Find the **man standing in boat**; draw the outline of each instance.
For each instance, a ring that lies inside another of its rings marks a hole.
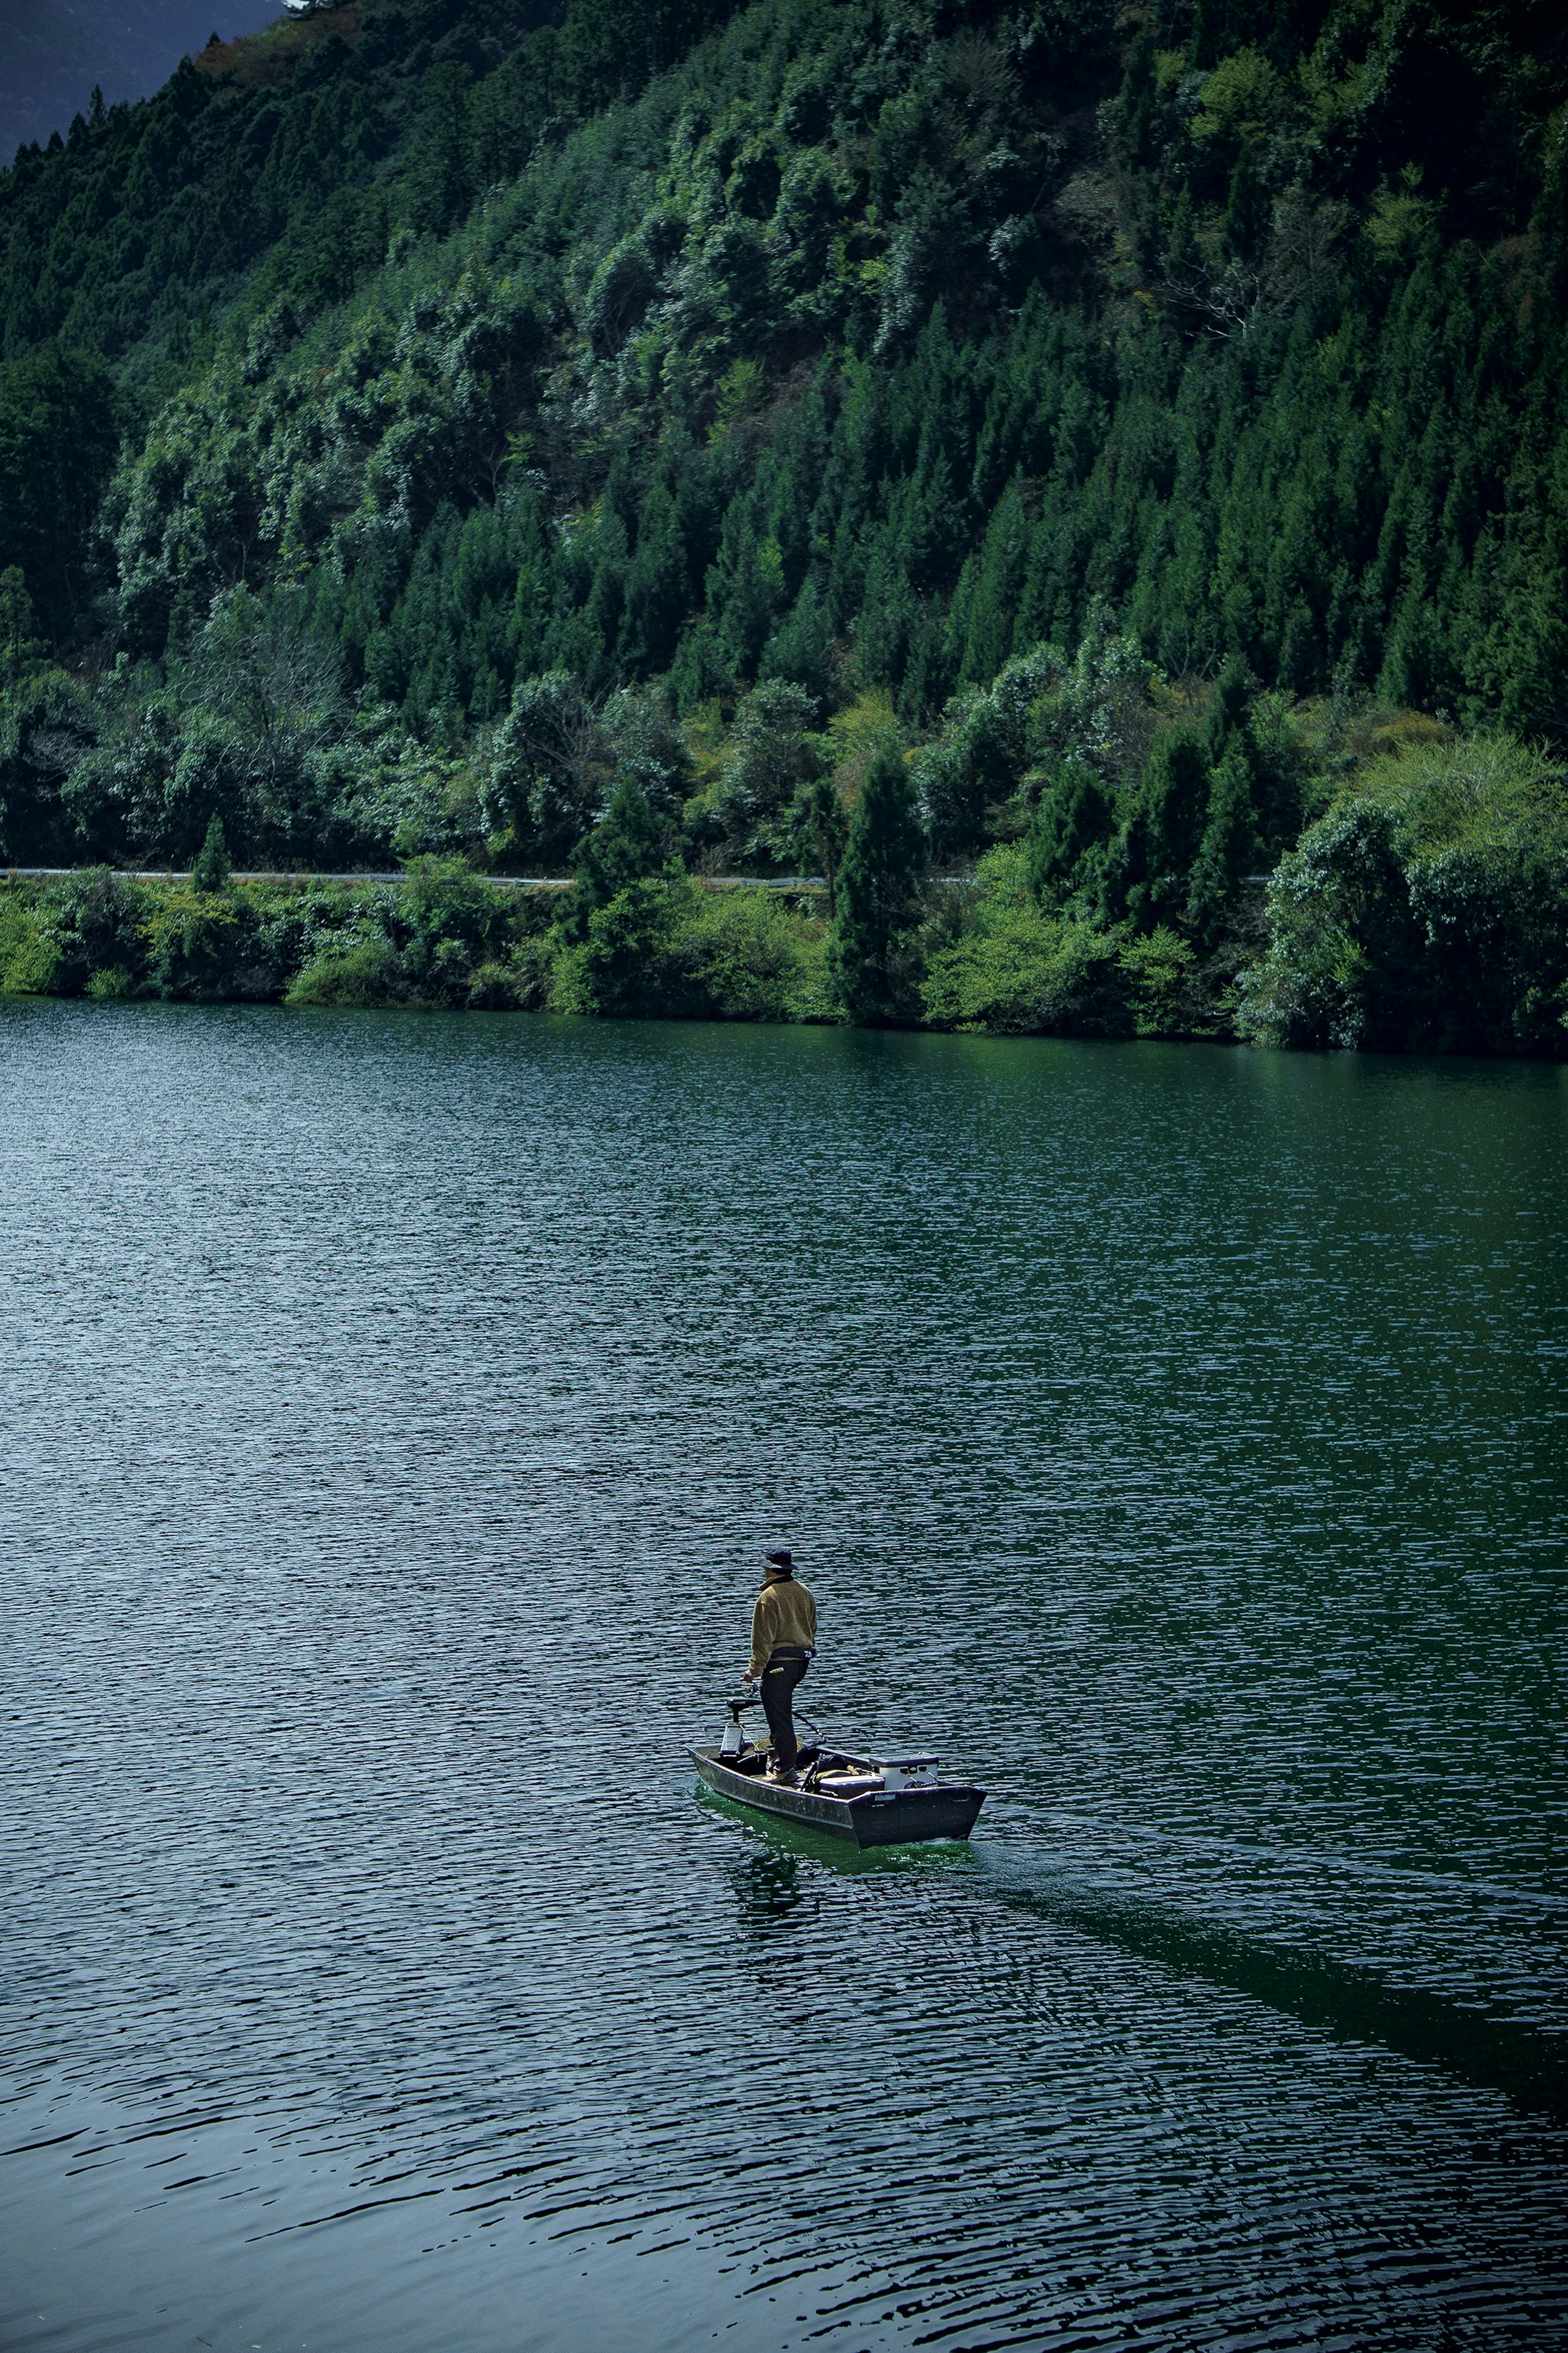
[[[749,1685],[761,1677],[763,1704],[773,1745],[774,1765],[770,1778],[793,1786],[795,1780],[796,1740],[793,1718],[793,1694],[805,1673],[816,1646],[816,1609],[812,1595],[794,1576],[792,1553],[782,1548],[764,1555],[764,1583],[753,1608],[751,1658],[744,1680]]]

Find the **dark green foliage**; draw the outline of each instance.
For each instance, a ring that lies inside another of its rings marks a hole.
[[[194,889],[205,893],[218,892],[226,887],[233,869],[220,817],[215,812],[211,819],[201,849],[193,865],[191,880]]]
[[[380,0],[351,43],[290,27],[182,76],[148,109],[113,110],[75,149],[11,174],[1,206],[15,265],[0,288],[13,351],[62,326],[123,360],[145,417],[112,507],[122,612],[139,644],[159,655],[225,586],[315,571],[319,625],[337,634],[349,675],[432,741],[500,715],[517,679],[563,666],[590,691],[671,670],[682,710],[769,675],[830,695],[844,681],[889,685],[912,728],[1040,639],[1078,636],[1096,595],[1111,599],[1167,670],[1244,665],[1299,693],[1343,677],[1538,728],[1560,723],[1568,533],[1558,476],[1562,260],[1553,258],[1552,65],[1437,157],[1426,131],[1423,74],[1448,104],[1494,61],[1455,20],[1425,59],[1396,20],[1341,10],[1247,40],[1213,26],[1117,58],[1105,16],[1043,25],[1004,7],[934,43],[876,0],[761,0],[730,38],[678,61],[728,7],[638,9],[577,0],[564,13],[447,0]],[[1100,188],[1142,273],[1143,305],[1109,334],[1082,301],[1093,265],[1048,204],[1067,171],[1055,125],[1064,90],[1110,99]],[[929,801],[939,856],[972,855],[1002,793],[981,746]],[[70,606],[85,554],[68,534],[49,610]],[[1481,236],[1504,213],[1536,243],[1508,259]],[[158,238],[198,190],[206,241]],[[1389,161],[1395,128],[1421,151],[1404,176]],[[1221,45],[1199,104],[1192,66]],[[1480,241],[1441,244],[1439,216]],[[1505,201],[1498,139],[1514,141]]]
[[[190,860],[215,820],[243,863],[467,855],[514,871],[578,872],[578,921],[651,921],[665,857],[774,873],[806,858],[837,885],[847,1001],[873,1018],[912,1004],[913,898],[881,934],[825,742],[846,711],[874,705],[904,729],[929,852],[957,873],[1026,831],[1035,913],[1178,943],[1211,979],[1245,958],[1265,875],[1336,789],[1338,751],[1304,753],[1295,709],[1385,702],[1445,714],[1442,726],[1568,742],[1568,45],[1546,0],[1480,16],[1453,0],[1325,0],[1274,10],[1227,0],[1155,13],[880,0],[369,0],[205,53],[144,107],[100,109],[57,152],[24,151],[0,185],[0,824],[12,860]],[[345,954],[339,992],[437,988],[409,940]],[[1501,939],[1485,895],[1452,881],[1454,915]]]
[[[1184,915],[1186,923],[1201,941],[1212,944],[1239,897],[1246,878],[1256,871],[1263,852],[1255,774],[1244,736],[1236,733],[1210,779],[1205,825],[1192,862]]]
[[[806,836],[821,841],[821,852],[836,861],[835,837],[826,802],[814,803],[815,789],[824,772],[823,740],[813,732],[818,708],[814,698],[800,686],[776,679],[761,683],[742,703],[735,716],[727,758],[718,783],[687,807],[687,836],[694,848],[719,853],[726,868],[767,872],[794,862]]]
[[[646,875],[629,881],[614,895],[593,906],[584,922],[584,944],[580,953],[578,1008],[610,1016],[676,1016],[698,1009],[680,987],[681,975],[670,965],[676,910],[667,881]]]
[[[300,1004],[413,1004],[452,1007],[513,1008],[543,1002],[542,948],[559,896],[499,887],[472,873],[459,860],[414,860],[403,883],[351,886],[237,883],[214,894],[199,885],[143,883],[101,869],[54,881],[0,886],[0,989],[100,997],[153,996],[197,1001],[289,999]]]
[[[626,775],[617,784],[604,818],[578,845],[573,860],[575,876],[571,923],[579,934],[586,932],[595,911],[606,906],[631,884],[659,872],[664,863],[667,835],[639,783]]]
[[[11,696],[44,665],[45,647],[35,634],[36,618],[22,568],[13,564],[0,573],[0,691]]]
[[[1059,680],[1065,664],[1056,648],[1041,644],[1006,661],[986,692],[963,694],[948,704],[942,735],[920,757],[918,776],[931,848],[938,860],[952,860],[973,854],[989,838],[997,814],[1019,792],[1029,760],[1031,714]]]
[[[929,853],[915,793],[903,755],[895,742],[888,742],[875,754],[862,781],[837,880],[834,967],[847,1011],[858,1021],[892,1019],[908,1011],[907,939],[922,913],[922,891]]]
[[[0,853],[12,863],[65,864],[78,849],[66,809],[64,791],[72,772],[92,752],[96,720],[89,699],[76,681],[60,669],[27,661],[23,639],[19,675],[0,692]]]
[[[793,843],[805,866],[818,870],[826,884],[828,915],[836,920],[837,910],[837,881],[849,832],[849,820],[834,777],[821,774],[799,789],[793,808]]]
[[[1029,886],[1043,906],[1058,909],[1087,885],[1092,894],[1115,824],[1114,803],[1100,777],[1079,758],[1055,762],[1041,793],[1027,835],[1026,871]]]
[[[730,6],[369,0],[351,41],[292,26],[187,69],[147,108],[109,110],[68,151],[22,162],[0,185],[0,303],[15,365],[56,371],[49,402],[99,400],[57,332],[114,358],[139,418],[112,506],[121,613],[138,646],[162,657],[223,588],[312,574],[319,626],[337,636],[348,675],[432,741],[499,717],[517,679],[563,666],[591,692],[671,670],[682,710],[768,675],[829,695],[844,679],[890,686],[913,729],[1040,639],[1077,636],[1097,595],[1110,599],[1168,671],[1241,664],[1298,693],[1345,678],[1532,728],[1561,726],[1568,551],[1561,479],[1561,195],[1550,118],[1564,72],[1558,48],[1500,82],[1495,38],[1439,10],[1418,43],[1395,8],[1170,28],[1117,56],[1110,16],[986,10],[967,26],[869,1],[760,0],[729,37],[687,56]],[[66,520],[34,589],[55,633],[79,610],[106,442],[96,408],[47,496]],[[972,855],[1001,794],[983,755],[928,798],[939,856]],[[1110,104],[1092,216],[1072,195],[1058,123],[1067,94]],[[1063,226],[1114,216],[1134,276],[1096,278],[1095,247]],[[1084,292],[1118,302],[1135,279],[1142,301],[1108,333]]]
[[[492,834],[505,847],[508,864],[525,871],[531,865],[548,871],[559,869],[599,814],[607,793],[610,771],[604,734],[595,708],[565,670],[557,670],[519,681],[508,716],[498,736],[486,794],[486,818]]]
[[[1568,1055],[1568,935],[1562,914],[1568,891],[1568,783],[1562,773],[1514,744],[1468,745],[1386,762],[1310,829],[1280,865],[1268,890],[1269,951],[1243,978],[1241,1019],[1246,1033],[1275,1044],[1408,1051]]]
[[[0,366],[0,551],[8,565],[19,566],[36,610],[58,643],[65,642],[80,616],[89,584],[91,532],[114,459],[118,439],[114,383],[100,361],[51,338]]]
[[[1211,795],[1211,774],[1204,737],[1194,728],[1172,728],[1156,742],[1119,847],[1119,858],[1107,876],[1106,902],[1114,913],[1127,915],[1141,928],[1150,929],[1184,913],[1189,893],[1189,878],[1205,836]]]

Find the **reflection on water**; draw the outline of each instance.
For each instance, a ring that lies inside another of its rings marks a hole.
[[[748,1851],[731,1872],[742,1928],[752,1935],[763,1937],[784,1923],[802,1903],[800,1867],[797,1856],[764,1846]]]
[[[97,2353],[191,2345],[388,2353],[1005,2346],[1460,2348],[1560,2343],[1564,2330],[1563,1778],[1552,1683],[1563,1638],[1564,1082],[1558,1071],[796,1032],[170,1008],[0,1008],[9,1702],[1,2345]],[[830,1730],[927,1738],[992,1794],[973,1849],[858,1857],[697,1794],[685,1753],[740,1663],[758,1546],[791,1536],[823,1609],[811,1709]]]

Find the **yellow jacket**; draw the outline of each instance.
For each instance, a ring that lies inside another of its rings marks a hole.
[[[781,1645],[815,1648],[816,1625],[815,1603],[811,1592],[794,1578],[770,1578],[754,1603],[752,1630],[752,1652],[748,1673],[754,1676],[763,1673],[773,1649]]]

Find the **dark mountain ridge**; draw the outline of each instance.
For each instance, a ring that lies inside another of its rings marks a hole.
[[[143,99],[163,83],[184,55],[203,47],[215,27],[230,37],[258,31],[279,12],[268,0],[9,0],[0,22],[0,154],[10,158],[19,147],[64,136],[74,115],[86,114],[95,85],[109,102]]]

